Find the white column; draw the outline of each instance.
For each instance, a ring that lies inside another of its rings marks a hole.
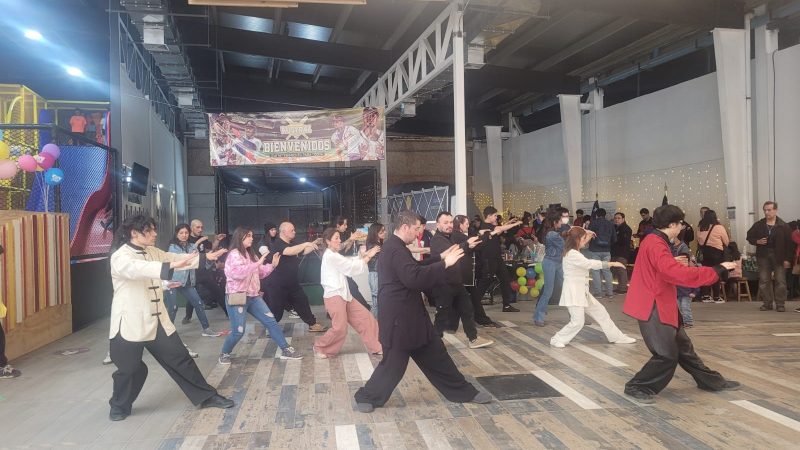
[[[489,172],[490,178],[493,206],[502,213],[504,211],[503,200],[503,173],[502,150],[502,126],[485,126]]]
[[[595,194],[599,193],[600,188],[598,179],[599,179],[598,169],[600,161],[607,160],[607,154],[605,150],[605,145],[601,144],[606,140],[603,132],[602,134],[599,124],[599,111],[603,109],[604,103],[604,92],[603,88],[593,87],[589,92],[588,98],[590,115],[588,120],[589,130],[590,153],[592,165],[589,170],[590,174],[590,178],[595,177],[595,188],[594,192],[587,192],[586,195],[589,200],[595,199]],[[594,85],[596,81],[590,78],[590,86]]]
[[[732,239],[737,241],[741,248],[745,243],[746,233],[753,221],[752,213],[753,209],[751,198],[747,191],[752,192],[752,179],[748,162],[748,144],[752,136],[748,133],[747,109],[748,105],[746,84],[748,79],[746,75],[746,58],[750,58],[746,47],[746,31],[731,29],[714,29],[713,34],[716,64],[724,161],[727,191],[728,211],[734,213],[735,219],[730,220]]]
[[[563,147],[567,171],[569,198],[569,205],[566,206],[572,211],[575,211],[576,203],[581,200],[582,194],[582,159],[581,136],[581,122],[580,99],[579,95],[563,95],[559,95],[562,130]]]
[[[467,181],[466,158],[466,138],[464,84],[464,45],[463,12],[461,5],[458,11],[454,12],[457,16],[457,30],[453,32],[453,68],[454,124],[455,164],[455,204],[450,206],[452,211],[463,214],[467,213]]]
[[[772,55],[778,48],[778,30],[768,30],[765,24],[755,29],[755,67],[754,71],[755,79],[755,116],[754,120],[755,142],[752,156],[754,184],[754,204],[755,212],[759,210],[762,203],[775,197],[772,168],[775,155],[774,128],[775,124],[773,114],[774,102],[773,91],[774,87],[773,76]]]

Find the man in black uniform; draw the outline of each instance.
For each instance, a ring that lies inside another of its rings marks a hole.
[[[441,339],[436,335],[421,296],[421,291],[432,289],[446,278],[446,268],[453,266],[463,255],[463,251],[455,246],[442,253],[440,257],[429,257],[424,265],[413,258],[407,246],[413,242],[422,225],[416,214],[410,211],[403,211],[396,217],[394,234],[385,241],[378,259],[379,294],[381,306],[378,313],[379,337],[384,353],[384,357],[366,384],[356,392],[355,397],[359,411],[367,413],[385,404],[404,375],[409,358],[413,358],[418,367],[433,385],[450,401],[486,403],[491,401],[491,395],[479,391],[467,381],[459,371],[450,357]]]
[[[483,273],[481,278],[478,282],[474,294],[482,298],[492,281],[492,277],[496,276],[499,282],[503,300],[503,312],[520,312],[517,308],[511,306],[512,294],[509,274],[501,255],[500,241],[502,233],[521,224],[518,219],[512,219],[502,226],[497,225],[497,210],[491,206],[487,206],[484,210],[484,220],[481,224],[480,229],[483,244],[479,253]]]

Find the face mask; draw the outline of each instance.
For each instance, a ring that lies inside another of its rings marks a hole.
[[[564,224],[568,224],[569,222],[569,217],[562,217],[561,219],[561,223]]]

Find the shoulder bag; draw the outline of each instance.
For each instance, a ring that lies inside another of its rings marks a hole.
[[[695,257],[697,264],[702,264],[703,260],[703,249],[706,245],[710,237],[712,230],[716,225],[717,224],[713,225],[709,228],[708,233],[705,240],[704,240],[703,244],[698,246]]]
[[[237,292],[233,293],[228,293],[228,305],[233,306],[242,306],[246,305],[247,296],[246,292]],[[257,272],[249,274],[252,281],[253,274],[257,276]]]

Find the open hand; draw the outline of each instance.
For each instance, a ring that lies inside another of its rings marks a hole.
[[[767,245],[768,241],[768,238],[762,238],[757,240],[757,245]]]
[[[229,250],[222,248],[224,249],[219,249],[215,251],[206,253],[206,259],[210,260],[211,261],[215,261],[221,256]]]
[[[175,269],[187,267],[192,264],[194,258],[198,256],[198,252],[194,252],[186,256],[178,259],[170,263],[170,268]]]
[[[467,240],[468,245],[471,249],[475,247],[481,243],[480,237],[476,236],[473,236]]]
[[[456,246],[454,251],[452,246],[451,249],[448,249],[449,253],[444,260],[446,268],[452,266],[464,255],[464,251],[460,248]]]
[[[373,247],[365,253],[365,256],[371,259],[372,258],[379,252],[381,251],[381,247],[379,246],[375,246]]]
[[[280,261],[281,254],[277,253],[276,252],[273,256],[271,265],[273,266],[273,269],[277,267]]]

